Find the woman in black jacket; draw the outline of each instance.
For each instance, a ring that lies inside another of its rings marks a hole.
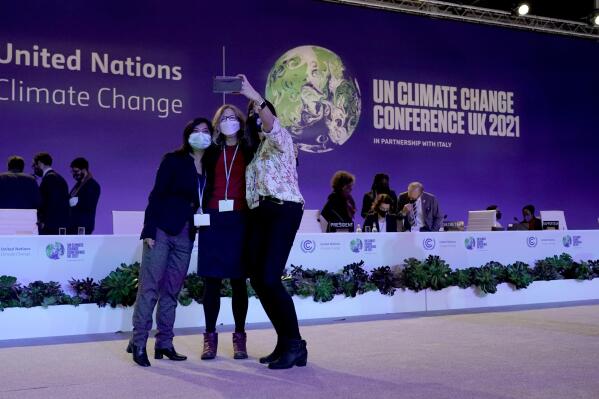
[[[375,201],[380,194],[386,194],[390,196],[393,201],[390,211],[392,213],[396,213],[397,195],[394,191],[390,189],[389,182],[389,176],[383,173],[379,173],[375,175],[371,189],[372,190],[364,195],[362,204],[361,217],[366,218],[368,213],[372,211],[372,206]]]
[[[171,360],[186,360],[186,357],[177,353],[173,345],[173,330],[178,296],[188,270],[195,236],[194,215],[198,211],[203,193],[206,189],[206,176],[203,163],[204,150],[211,145],[212,126],[209,120],[198,117],[186,126],[183,133],[183,144],[181,148],[165,155],[158,169],[154,186],[150,194],[142,231],[143,249],[139,280],[139,284],[133,317],[133,335],[126,350],[133,355],[133,360],[142,367],[150,366],[146,350],[146,342],[152,326],[152,316],[154,309],[158,303],[156,315],[157,329],[155,348],[155,359],[161,359],[165,356]]]
[[[371,211],[368,213],[364,223],[364,229],[369,228],[373,231],[375,227],[378,232],[398,232],[397,225],[398,221],[396,215],[390,212],[394,203],[393,199],[390,195],[384,194],[380,194],[372,206]]]
[[[334,175],[331,181],[331,184],[333,191],[329,196],[327,202],[321,211],[321,215],[329,224],[335,222],[353,223],[356,210],[355,202],[351,194],[355,180],[355,176],[348,172],[344,171],[337,171]]]

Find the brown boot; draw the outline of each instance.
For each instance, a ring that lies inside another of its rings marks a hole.
[[[210,360],[215,358],[217,354],[218,340],[218,333],[214,332],[215,333],[204,333],[204,343],[203,352],[201,356],[201,360]]]
[[[233,341],[234,359],[247,359],[248,357],[246,346],[247,336],[245,332],[239,333],[235,332],[232,337]]]

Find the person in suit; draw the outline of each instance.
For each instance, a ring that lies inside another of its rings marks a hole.
[[[40,235],[54,235],[59,234],[59,228],[68,228],[69,220],[69,193],[68,186],[65,180],[62,176],[51,168],[53,160],[50,154],[42,152],[35,155],[33,162],[33,166],[34,174],[42,179],[39,188],[41,197],[41,201],[38,210],[38,226]]]
[[[38,209],[40,202],[40,197],[39,188],[34,177],[23,173],[25,165],[23,158],[16,156],[11,156],[8,160],[8,172],[0,173],[0,209]]]
[[[390,189],[389,182],[389,175],[382,173],[380,173],[375,175],[373,183],[370,192],[364,194],[362,205],[361,215],[364,219],[371,212],[372,206],[379,194],[386,194],[390,196],[393,202],[389,212],[393,213],[397,212],[395,208],[397,203],[397,195],[394,191]]]
[[[153,314],[156,307],[156,322],[157,328],[154,359],[161,359],[165,356],[172,361],[183,361],[188,358],[175,350],[173,343],[174,334],[173,330],[179,294],[189,267],[196,231],[194,224],[194,214],[203,212],[205,201],[203,196],[207,183],[204,160],[204,152],[211,144],[212,124],[207,118],[196,118],[187,124],[183,131],[183,144],[179,149],[164,155],[157,172],[154,185],[148,199],[141,236],[143,246],[138,289],[132,320],[133,326],[133,333],[126,351],[132,354],[134,362],[143,367],[151,366],[147,354],[146,345],[153,322]]]
[[[69,201],[70,209],[70,222],[68,232],[70,234],[78,234],[79,227],[85,228],[85,234],[92,234],[95,226],[95,220],[97,204],[99,199],[101,189],[99,184],[93,177],[89,171],[89,162],[84,158],[79,157],[73,160],[70,165],[73,178],[77,182],[70,192],[70,197]]]
[[[535,206],[530,204],[523,207],[522,211],[523,219],[522,224],[528,226],[528,230],[542,230],[542,221],[535,216]]]
[[[443,218],[439,206],[438,201],[434,195],[424,192],[423,185],[419,182],[413,182],[408,185],[408,190],[400,195],[397,207],[400,211],[398,215],[399,219],[403,221],[403,231],[439,231],[442,225]]]
[[[355,176],[348,172],[344,171],[337,171],[334,175],[331,181],[333,192],[329,195],[328,199],[321,212],[321,216],[330,224],[332,222],[338,222],[353,223],[356,210],[355,202],[351,194],[355,180]]]
[[[393,198],[387,194],[379,194],[376,200],[372,206],[371,211],[368,213],[364,223],[364,228],[368,227],[372,229],[376,228],[378,232],[398,232],[398,220],[395,214],[389,213],[394,203]]]

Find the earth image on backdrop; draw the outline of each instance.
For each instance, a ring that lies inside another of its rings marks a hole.
[[[321,153],[331,151],[347,142],[356,129],[361,113],[361,94],[357,80],[350,74],[339,56],[326,48],[312,45],[306,45],[291,49],[282,55],[275,63],[268,75],[266,89],[266,97],[273,103],[281,123],[289,131],[300,150],[313,153]]]

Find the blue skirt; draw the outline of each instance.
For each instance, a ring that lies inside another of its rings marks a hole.
[[[247,211],[218,212],[218,210],[208,210],[205,212],[210,214],[211,224],[200,228],[198,234],[198,275],[205,277],[220,278],[242,278],[247,276],[244,261],[245,245],[247,230]]]

